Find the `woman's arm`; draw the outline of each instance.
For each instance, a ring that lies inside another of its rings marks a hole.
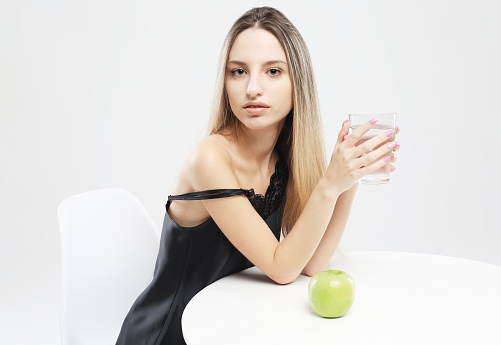
[[[302,272],[306,275],[312,276],[321,271],[324,270],[338,246],[345,229],[358,185],[356,183],[354,186],[340,195],[337,202],[333,213],[324,235],[315,252]]]
[[[345,229],[358,186],[358,182],[348,190],[342,193],[339,197],[330,221],[325,233],[315,252],[303,270],[303,274],[310,276],[312,276],[325,269],[332,257],[338,247],[340,241]],[[394,143],[396,144],[393,148],[394,153],[400,148],[400,144]],[[392,163],[396,161],[396,155],[392,154],[391,159]],[[396,129],[396,134],[399,134],[399,126]],[[394,171],[394,166],[391,164],[391,171]]]
[[[237,249],[268,276],[279,284],[286,284],[295,280],[314,254],[331,220],[339,196],[346,190],[352,187],[361,177],[378,169],[386,163],[383,159],[375,161],[390,149],[385,145],[371,153],[371,149],[388,139],[383,135],[379,135],[357,147],[353,145],[373,126],[368,122],[356,130],[343,141],[345,135],[344,128],[340,133],[327,171],[315,188],[296,223],[284,240],[279,243],[263,220],[254,209],[245,196],[206,200],[203,203],[208,212],[224,234]],[[203,190],[223,188],[241,188],[232,168],[231,160],[226,151],[217,147],[204,146],[197,149],[190,163],[190,180],[195,190]]]
[[[320,181],[314,190],[297,222],[284,241],[278,242],[266,223],[259,215],[245,196],[236,196],[227,198],[203,200],[203,204],[212,218],[224,234],[237,249],[255,265],[276,282],[282,284],[287,284],[295,280],[311,257],[319,243],[330,220],[338,194],[324,179]],[[195,190],[204,190],[226,188],[241,188],[231,167],[230,157],[225,157],[225,151],[219,152],[217,148],[204,146],[198,149],[192,163],[192,170]]]

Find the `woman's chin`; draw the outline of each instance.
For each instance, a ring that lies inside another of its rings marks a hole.
[[[247,116],[239,119],[240,125],[247,130],[256,131],[261,131],[276,130],[282,127],[284,119],[270,119],[270,117],[257,115],[251,117]]]

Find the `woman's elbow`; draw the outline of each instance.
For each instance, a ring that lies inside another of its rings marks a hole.
[[[298,275],[290,275],[282,274],[278,274],[276,275],[270,275],[269,277],[278,284],[283,285],[287,285],[294,282],[297,279]]]

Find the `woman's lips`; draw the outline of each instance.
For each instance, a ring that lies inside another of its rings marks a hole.
[[[245,107],[245,109],[249,114],[254,115],[259,115],[263,113],[263,112],[269,108],[266,107]]]
[[[244,105],[244,108],[249,114],[254,115],[259,115],[261,114],[269,108],[269,107],[266,103],[260,102],[249,102]]]

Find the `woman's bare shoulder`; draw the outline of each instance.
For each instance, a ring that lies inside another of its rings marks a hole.
[[[221,176],[228,176],[228,171],[231,171],[231,161],[227,147],[223,139],[216,136],[210,136],[201,140],[191,151],[184,162],[181,168],[175,190],[175,195],[193,192],[197,192],[210,189],[225,188],[229,188],[227,187],[214,187],[220,181],[222,186],[224,181],[221,181]],[[210,215],[201,201],[192,200],[188,201],[180,200],[171,204],[168,211],[172,219],[180,225],[186,227],[191,227],[197,225],[210,218]]]
[[[200,141],[193,149],[188,156],[186,163],[190,170],[195,172],[200,169],[207,169],[213,166],[227,165],[231,164],[231,158],[228,145],[225,139],[217,135],[211,135]]]
[[[211,135],[201,140],[193,149],[188,156],[182,169],[184,176],[188,177],[191,185],[194,190],[201,190],[223,188],[239,188],[232,180],[236,182],[233,166],[230,146],[228,140],[224,137],[220,135]],[[228,186],[229,182],[233,186]]]

